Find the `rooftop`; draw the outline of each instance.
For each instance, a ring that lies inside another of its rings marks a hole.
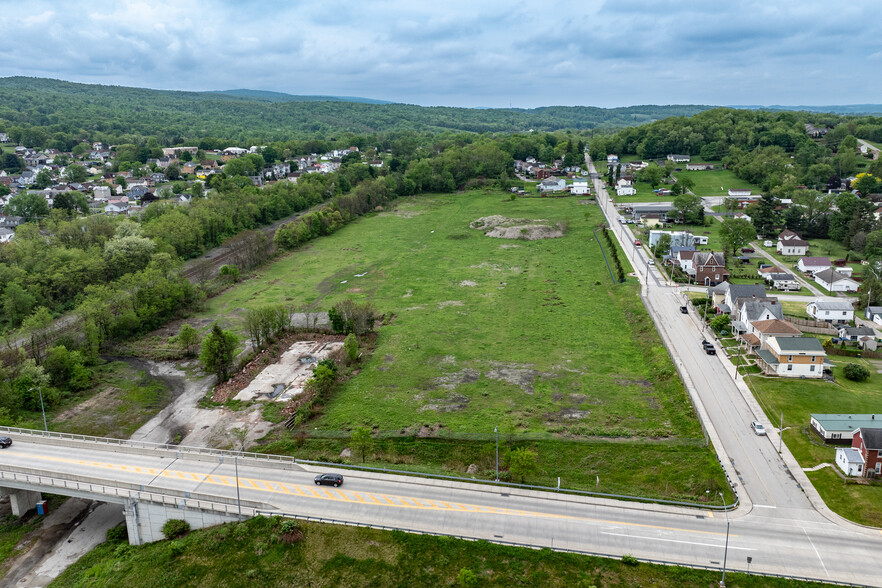
[[[882,425],[882,413],[876,414],[811,414],[810,417],[816,421],[827,431],[854,431],[861,427],[872,428]]]

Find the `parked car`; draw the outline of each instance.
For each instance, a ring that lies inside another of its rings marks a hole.
[[[329,485],[337,487],[343,484],[343,476],[339,474],[333,473],[327,473],[323,474],[320,474],[315,477],[315,485]]]
[[[655,261],[652,259],[650,259],[646,262],[650,265],[655,265]]]
[[[761,436],[767,435],[763,425],[757,421],[751,421],[751,427],[756,435]]]
[[[754,253],[755,250],[752,248],[742,248],[741,251],[743,253]]]
[[[12,440],[10,437],[6,436],[0,436],[0,447],[5,448],[6,448],[12,445]]]
[[[702,346],[706,353],[706,354],[710,355],[714,355],[716,354],[716,350],[713,344],[703,339],[702,342]]]
[[[639,240],[635,240],[634,243],[635,246],[641,246],[641,242]]]
[[[680,308],[680,312],[684,314],[688,314],[688,307],[687,305],[683,305],[678,308]]]

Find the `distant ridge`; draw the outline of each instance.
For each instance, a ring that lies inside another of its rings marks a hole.
[[[361,97],[345,96],[305,95],[296,95],[280,92],[245,89],[232,89],[234,90],[211,91],[205,93],[212,94],[220,94],[262,101],[273,102],[316,102],[320,101],[343,102],[349,102],[369,104],[392,104],[395,102]]]
[[[836,105],[820,106],[798,105],[794,106],[778,105],[734,105],[728,107],[737,109],[766,110],[801,111],[811,112],[841,114],[847,115],[876,114],[882,113],[882,104],[853,104],[851,105]]]

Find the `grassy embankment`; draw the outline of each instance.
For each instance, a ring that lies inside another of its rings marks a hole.
[[[632,586],[672,587],[717,585],[721,572],[633,562],[629,564],[619,560],[497,545],[489,543],[340,526],[300,523],[296,536],[284,534],[280,519],[258,518],[239,524],[229,524],[191,533],[184,538],[136,547],[112,541],[98,546],[65,571],[51,586],[59,588],[87,586],[128,587],[134,582],[143,586],[198,586],[202,587],[301,586],[542,586],[553,587]],[[729,571],[726,575],[727,586],[752,587],[820,586]]]
[[[603,218],[595,205],[578,205],[578,199],[508,199],[507,194],[472,192],[458,195],[428,196],[399,201],[395,209],[359,221],[284,257],[249,280],[208,301],[202,317],[227,317],[228,324],[241,332],[243,309],[282,302],[324,310],[343,298],[371,301],[386,317],[371,358],[334,395],[308,429],[328,438],[295,438],[283,430],[268,438],[262,450],[333,460],[348,443],[345,432],[357,426],[370,426],[378,438],[367,463],[463,476],[470,463],[478,465],[478,477],[492,477],[495,464],[493,427],[499,427],[502,458],[514,446],[528,446],[539,453],[539,470],[528,482],[554,485],[559,475],[565,487],[692,500],[705,499],[705,489],[726,487],[715,458],[704,445],[696,417],[664,347],[638,297],[636,279],[614,286],[591,229]],[[468,227],[471,221],[493,214],[569,224],[564,238],[534,241],[492,239]]]
[[[810,413],[874,413],[882,403],[882,361],[837,356],[833,356],[835,383],[813,380],[753,377],[747,380],[764,409],[771,425],[778,427],[783,412],[785,433],[784,441],[802,467],[811,467],[823,463],[834,463],[836,446],[824,445],[809,427]],[[882,527],[882,485],[868,485],[846,484],[829,468],[807,473],[827,504],[840,515],[863,524]],[[865,382],[854,382],[845,378],[843,371],[847,363],[860,363],[870,368],[871,378]]]

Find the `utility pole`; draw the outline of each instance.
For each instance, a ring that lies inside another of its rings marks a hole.
[[[499,479],[499,462],[498,439],[498,426],[494,426],[494,431],[496,438],[496,475],[495,479],[498,483]]]
[[[41,386],[37,386],[40,401],[42,416],[44,427],[44,431],[48,431],[47,421],[45,411],[44,403],[42,395]],[[30,388],[31,393],[33,390],[33,388]]]
[[[725,503],[725,499],[722,493],[723,492],[719,492],[726,516],[726,522],[727,526],[725,547],[724,554],[724,560],[723,565],[722,578],[720,584],[721,588],[725,588],[725,580],[729,535],[730,523],[728,517],[728,511],[727,506]]]

